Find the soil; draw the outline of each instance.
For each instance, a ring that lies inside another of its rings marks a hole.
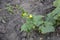
[[[60,27],[59,25],[56,29],[56,32],[44,34],[44,35],[36,33],[37,32],[32,32],[29,34],[28,34],[25,32],[21,32],[20,30],[21,26],[24,22],[21,17],[21,11],[16,10],[15,9],[14,14],[10,14],[6,9],[5,11],[6,5],[7,4],[15,5],[15,4],[19,5],[25,9],[23,10],[25,10],[29,13],[31,13],[39,15],[45,15],[49,13],[56,8],[52,5],[54,0],[0,0],[0,40],[60,40]],[[2,10],[1,11],[1,9],[2,9]]]

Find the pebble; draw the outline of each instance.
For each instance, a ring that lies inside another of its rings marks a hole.
[[[25,40],[25,38],[22,38],[22,40]]]
[[[6,23],[6,21],[4,20],[0,20],[3,22],[1,23]]]
[[[40,38],[40,40],[43,40],[43,38]]]
[[[31,40],[33,40],[33,38],[28,39]]]

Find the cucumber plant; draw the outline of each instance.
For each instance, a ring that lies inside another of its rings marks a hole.
[[[24,10],[23,10],[22,14],[22,18],[25,19],[25,23],[21,26],[21,31],[30,32],[34,30],[39,32],[43,34],[51,32],[54,32],[55,31],[55,27],[58,25],[60,25],[60,0],[55,0],[53,3],[53,4],[56,8],[51,12],[45,16],[42,15],[38,15],[30,14]]]

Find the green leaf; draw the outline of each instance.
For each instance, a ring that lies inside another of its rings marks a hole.
[[[51,25],[53,24],[46,22],[45,23],[45,24],[40,26],[39,29],[39,31],[40,29],[42,34],[43,34],[51,32],[54,32],[55,30],[54,26]]]
[[[26,23],[32,23],[33,21],[33,19],[27,18],[26,21]]]
[[[21,31],[27,31],[27,27],[26,23],[21,26]]]
[[[60,8],[59,7],[57,8],[50,13],[46,15],[48,16],[44,17],[46,18],[46,21],[50,22],[55,23],[55,21],[54,17],[58,14],[60,13]]]
[[[53,3],[54,6],[59,7],[60,7],[60,0],[55,0]]]
[[[55,16],[54,17],[55,20],[60,20],[60,13]]]
[[[26,23],[22,25],[21,30],[22,31],[30,32],[33,28],[33,24],[27,23]]]
[[[37,15],[33,17],[33,23],[37,26],[38,26],[43,23],[43,16],[39,15]]]

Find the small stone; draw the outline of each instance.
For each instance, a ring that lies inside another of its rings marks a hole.
[[[50,39],[50,37],[47,37],[47,39]]]
[[[22,40],[25,40],[25,38],[22,38]]]
[[[33,38],[30,38],[30,40],[33,40]]]
[[[22,35],[24,38],[26,35],[25,31]]]
[[[2,23],[6,23],[6,21],[4,20],[2,20]]]
[[[59,34],[57,32],[57,37],[59,37]]]
[[[40,38],[40,40],[43,40],[43,38]]]
[[[2,19],[2,17],[0,17],[0,22]]]

